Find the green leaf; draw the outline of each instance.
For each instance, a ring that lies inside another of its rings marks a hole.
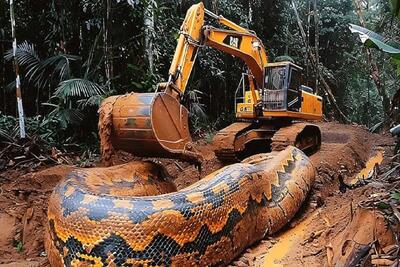
[[[351,23],[349,28],[352,33],[358,33],[362,43],[367,47],[371,48],[375,48],[387,53],[391,56],[393,60],[397,67],[397,71],[400,76],[400,44],[395,42],[392,40],[360,26],[355,25]],[[400,0],[396,0],[396,1],[400,1]]]
[[[400,19],[400,0],[391,0],[391,5],[393,13],[396,17]]]
[[[86,99],[82,99],[78,101],[78,105],[80,109],[84,109],[84,108],[92,106],[92,107],[96,107],[100,106],[100,104],[103,99],[104,98],[100,95],[95,95]]]
[[[24,250],[23,243],[21,240],[14,240],[14,246],[18,253],[20,253]]]
[[[397,68],[397,75],[400,76],[400,59],[394,58],[392,58],[394,63],[396,64]]]
[[[82,79],[69,79],[60,83],[55,92],[53,96],[59,97],[63,99],[70,97],[75,97],[88,98],[92,96],[105,94],[104,93],[103,87],[95,83],[88,80]]]
[[[391,194],[391,196],[392,198],[398,201],[400,201],[400,192],[398,191],[394,192]]]
[[[376,205],[377,208],[382,210],[387,209],[391,208],[390,207],[390,205],[384,202],[378,202]]]
[[[351,23],[349,28],[352,33],[358,33],[361,40],[366,46],[372,48],[376,48],[390,54],[399,59],[400,59],[400,44],[397,43],[388,38],[386,38],[374,32],[360,26],[352,24]]]
[[[36,67],[40,63],[40,59],[37,53],[34,48],[33,44],[29,44],[29,43],[25,41],[17,46],[16,55],[18,62],[21,66],[25,66],[29,68]],[[11,49],[5,52],[4,58],[8,61],[12,60],[13,58],[13,50]]]
[[[56,119],[60,125],[61,129],[65,129],[70,125],[77,125],[81,122],[82,122],[84,118],[84,114],[80,111],[77,109],[65,108],[61,106],[58,105],[56,109],[55,109],[49,113],[48,117],[52,117]]]

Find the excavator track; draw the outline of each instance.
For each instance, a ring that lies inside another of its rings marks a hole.
[[[225,128],[219,131],[215,136],[213,140],[213,143],[216,148],[214,152],[216,156],[220,161],[225,162],[236,162],[240,161],[237,155],[238,151],[236,151],[235,146],[235,142],[238,136],[242,133],[252,128],[254,123],[248,122],[238,122],[232,124]]]
[[[280,151],[284,150],[287,146],[294,146],[302,150],[307,153],[311,153],[319,149],[321,142],[321,133],[319,127],[313,124],[307,123],[294,123],[294,124],[281,128],[276,132],[272,138],[271,149],[273,151]]]
[[[221,162],[239,162],[244,158],[251,155],[268,151],[281,151],[290,146],[294,146],[310,154],[318,149],[321,143],[321,134],[318,126],[308,123],[298,123],[281,125],[279,126],[271,124],[260,124],[248,122],[237,122],[219,131],[214,138],[213,142],[216,156]],[[258,140],[262,142],[257,143]]]

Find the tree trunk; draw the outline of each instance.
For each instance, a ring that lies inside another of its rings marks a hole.
[[[218,8],[219,6],[219,0],[212,0],[211,3],[212,1],[212,6],[211,10],[216,14],[220,13],[219,12]]]
[[[319,57],[319,17],[317,4],[317,0],[313,0],[313,13],[314,17],[315,37],[315,51],[316,65],[316,69],[315,88],[317,95],[319,92],[319,78],[320,74],[319,65],[320,60]]]
[[[340,119],[344,122],[349,123],[351,122],[347,117],[341,110],[338,105],[335,97],[332,92],[331,88],[320,73],[316,71],[318,67],[317,65],[317,61],[316,57],[313,52],[309,49],[309,55],[311,64],[314,69],[319,76],[320,77],[318,77],[322,84],[323,88],[321,88],[324,92],[327,97],[328,102],[337,113],[340,117],[339,119]],[[302,25],[302,23],[295,4],[293,0],[292,1],[292,6],[294,10],[299,28],[299,29],[305,46],[307,43],[307,39],[306,34]]]
[[[105,12],[103,20],[103,35],[104,43],[105,65],[105,72],[107,81],[107,85],[109,92],[111,89],[111,80],[113,76],[113,63],[112,42],[111,34],[112,18],[112,4],[111,0],[104,0]]]
[[[367,47],[363,47],[366,55],[367,63],[369,67],[369,72],[372,79],[377,89],[378,93],[382,99],[382,103],[385,119],[386,122],[389,119],[390,115],[390,100],[387,94],[386,90],[381,81],[381,78],[380,71],[377,64],[372,55],[371,49]],[[361,2],[358,0],[353,0],[359,20],[360,23],[362,27],[366,28],[366,24],[364,18],[362,10]]]
[[[21,138],[25,138],[26,137],[25,128],[25,122],[23,106],[21,89],[20,82],[19,69],[19,65],[16,56],[17,47],[17,43],[15,27],[16,26],[14,10],[14,5],[13,0],[10,0],[10,15],[11,25],[13,44],[13,59],[14,69],[16,77],[16,91],[17,105],[19,121],[20,136]]]
[[[253,14],[252,1],[249,1],[248,4],[249,11],[248,12],[248,27],[250,28],[252,24],[253,18]]]
[[[150,73],[153,74],[154,72],[154,62],[153,43],[153,39],[152,34],[154,30],[154,4],[152,0],[150,0],[147,5],[144,13],[145,41],[145,50],[147,57],[148,64]]]
[[[311,16],[311,1],[313,0],[309,0],[308,3],[308,7],[307,24],[306,43],[306,52],[305,56],[306,74],[306,78],[307,86],[309,86],[309,55],[310,44],[309,40],[310,36],[311,20],[310,18]]]
[[[5,78],[6,72],[6,66],[4,57],[1,57],[2,62],[2,66],[1,85],[0,89],[1,88],[3,96],[3,111],[5,115],[7,111],[6,92],[5,88],[6,86],[6,76]],[[5,51],[5,47],[4,44],[5,40],[5,36],[1,36],[4,40],[0,41],[0,54],[3,55],[4,55]]]

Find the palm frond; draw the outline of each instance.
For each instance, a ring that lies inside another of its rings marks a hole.
[[[16,87],[16,83],[15,79],[13,80],[4,87],[4,89],[7,93],[11,93],[11,92],[15,91]]]
[[[104,90],[102,86],[88,80],[82,79],[69,79],[60,83],[55,92],[53,96],[59,97],[63,99],[70,97],[75,97],[88,98],[90,97],[104,94]]]
[[[96,107],[100,106],[100,104],[104,97],[101,95],[95,95],[86,99],[82,99],[78,101],[79,108],[82,109],[83,109],[87,107]]]
[[[29,43],[25,41],[25,42],[20,44],[17,46],[16,55],[17,60],[20,66],[24,66],[27,71],[26,76],[27,77],[29,81],[33,76],[33,75],[41,65],[41,60],[35,50],[33,44],[29,44]],[[13,53],[12,49],[6,52],[4,56],[5,60],[9,61],[13,59]]]
[[[33,81],[36,86],[40,88],[47,88],[55,79],[59,84],[59,82],[70,78],[70,61],[75,61],[81,58],[73,55],[59,54],[61,55],[56,55],[49,58],[41,62],[40,66],[35,70],[29,73],[30,81]]]
[[[54,68],[53,75],[57,73],[59,73],[59,77],[60,81],[62,81],[68,79],[70,76],[70,64],[69,60],[63,60],[65,61],[60,61],[56,64]]]
[[[17,60],[20,65],[25,67],[30,68],[37,66],[40,62],[41,61],[38,55],[34,49],[34,46],[25,41],[17,46],[16,55]],[[11,48],[10,50],[6,51],[4,56],[5,60],[9,61],[13,59],[13,51]]]

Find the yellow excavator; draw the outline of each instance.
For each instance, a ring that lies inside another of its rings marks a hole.
[[[321,141],[320,127],[303,121],[321,120],[322,116],[322,99],[313,93],[313,89],[301,84],[301,68],[290,62],[269,63],[263,43],[255,33],[205,9],[203,3],[192,5],[188,11],[181,27],[177,46],[170,68],[168,81],[158,84],[156,93],[134,93],[107,98],[102,104],[101,110],[108,106],[112,119],[111,141],[114,148],[124,150],[138,156],[177,158],[190,161],[197,161],[200,157],[193,145],[189,130],[188,111],[181,103],[199,48],[206,46],[217,49],[242,59],[247,66],[247,72],[242,75],[240,84],[235,94],[236,122],[218,132],[213,139],[216,156],[221,160],[227,162],[237,161],[256,153],[282,150],[289,144],[310,152],[319,148]],[[205,17],[215,20],[225,28],[217,28],[205,25]]]

